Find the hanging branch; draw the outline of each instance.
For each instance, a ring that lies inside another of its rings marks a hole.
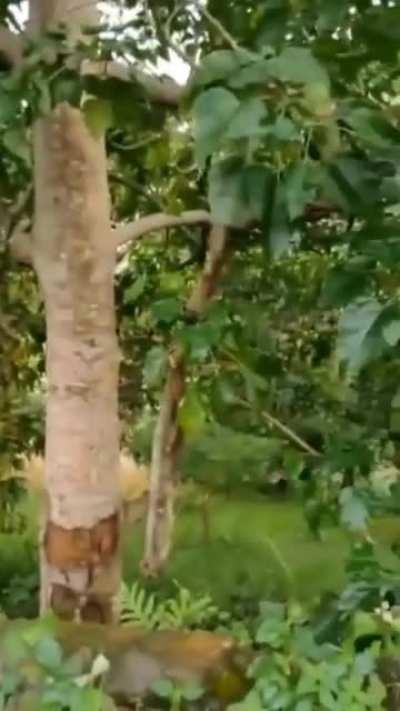
[[[183,348],[179,345],[172,349],[169,360],[169,366],[153,441],[149,502],[145,539],[144,555],[141,566],[143,573],[147,576],[155,576],[160,573],[168,559],[171,550],[174,522],[175,502],[178,484],[177,463],[183,439],[182,432],[178,422],[179,407],[185,393],[186,377],[185,359]],[[220,226],[212,226],[209,233],[208,249],[203,269],[187,304],[187,311],[199,318],[203,315],[208,304],[216,291],[226,255],[228,229]]]

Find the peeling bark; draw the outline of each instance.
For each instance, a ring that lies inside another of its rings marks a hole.
[[[162,397],[160,411],[153,440],[148,516],[147,517],[144,554],[141,566],[143,573],[149,577],[157,576],[163,569],[168,559],[172,545],[175,502],[179,479],[177,469],[177,462],[182,442],[182,432],[178,422],[179,407],[185,393],[186,373],[184,351],[180,346],[175,346],[171,351],[166,382]],[[225,262],[228,233],[227,227],[213,225],[210,230],[207,253],[204,266],[186,307],[189,312],[199,318],[203,315],[209,302],[216,292],[221,272]]]
[[[115,247],[112,242],[106,160],[104,141],[93,137],[88,131],[80,111],[63,103],[49,117],[38,121],[34,129],[34,155],[35,215],[32,239],[33,264],[38,275],[46,307],[47,343],[46,363],[48,384],[45,471],[49,511],[44,517],[41,538],[41,612],[51,608],[63,618],[109,621],[117,614],[116,603],[120,580],[119,534],[120,524],[120,493],[118,483],[119,445],[118,405],[117,401],[119,356],[116,334],[113,283],[115,264]],[[64,19],[72,32],[79,31],[80,23],[88,21],[86,4],[78,13],[76,0],[31,0],[31,18],[35,30]]]

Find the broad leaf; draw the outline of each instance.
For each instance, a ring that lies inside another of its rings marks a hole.
[[[374,299],[368,299],[366,300],[357,302],[348,306],[343,313],[339,322],[339,327],[337,349],[339,359],[347,362],[348,367],[351,372],[356,372],[363,364],[367,362],[373,352],[373,341],[371,341],[371,331],[382,311],[382,305]]]
[[[139,275],[132,285],[125,290],[123,298],[124,304],[134,304],[144,291],[146,287],[147,280],[144,275]]]
[[[188,390],[179,411],[179,423],[185,436],[189,441],[197,439],[202,432],[206,422],[206,414],[200,399],[198,391],[196,387],[192,386]]]
[[[396,346],[400,339],[400,320],[394,320],[385,325],[382,330],[382,334],[386,342],[392,347]]]
[[[343,489],[340,496],[341,512],[341,521],[345,527],[354,532],[358,532],[365,531],[369,515],[364,503],[360,497],[351,486]]]
[[[232,120],[240,104],[239,100],[230,92],[223,88],[212,88],[200,95],[197,99],[194,105],[196,155],[200,166],[204,165],[205,159],[217,149],[230,121]]]
[[[28,142],[25,130],[22,128],[10,128],[3,134],[3,144],[8,150],[29,165],[31,162],[31,148]]]
[[[262,123],[267,118],[267,112],[264,101],[256,97],[241,102],[228,90],[221,88],[212,88],[200,95],[194,104],[196,151],[198,163],[202,166],[208,156],[219,149],[224,141],[248,138],[263,134]]]
[[[213,165],[209,176],[209,199],[213,218],[217,223],[230,225],[238,227],[243,227],[255,221],[259,221],[262,217],[268,184],[271,179],[271,174],[267,167],[259,165],[243,165],[237,160],[228,159]]]
[[[258,60],[241,67],[229,78],[228,83],[230,87],[240,89],[250,87],[256,85],[264,85],[271,77],[269,60]]]
[[[265,198],[263,221],[263,234],[266,249],[273,259],[277,259],[290,249],[293,237],[289,222],[289,218],[287,208],[286,191],[282,184],[277,185],[275,180],[270,180],[270,190],[266,193]]]
[[[193,80],[193,85],[205,85],[213,83],[217,81],[224,80],[240,71],[241,67],[249,61],[247,53],[234,50],[218,50],[211,53],[204,58],[201,65],[197,71]]]
[[[162,382],[166,369],[168,358],[165,348],[159,346],[155,346],[147,353],[144,365],[143,374],[144,381],[147,386],[151,388],[160,386]]]
[[[286,198],[287,209],[290,220],[294,220],[303,215],[306,207],[312,200],[315,195],[315,187],[311,186],[309,180],[309,174],[310,170],[308,164],[304,163],[299,163],[290,169],[287,175],[283,188]]]
[[[267,112],[265,104],[260,98],[254,97],[241,103],[231,120],[225,134],[226,139],[237,139],[261,135],[266,131],[262,127],[262,123],[267,117]]]
[[[286,47],[278,56],[270,60],[268,64],[269,70],[271,75],[283,82],[289,82],[298,84],[317,83],[321,83],[329,86],[330,82],[328,73],[318,60],[314,57],[310,49],[303,47]]]
[[[113,122],[113,115],[112,104],[108,101],[102,99],[92,98],[88,98],[85,102],[82,108],[86,123],[90,131],[95,138],[101,138]]]
[[[50,637],[44,637],[39,640],[35,646],[35,657],[40,664],[50,670],[59,668],[62,662],[63,654],[61,647],[57,641]]]

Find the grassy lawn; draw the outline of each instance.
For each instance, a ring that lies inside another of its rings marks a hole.
[[[325,532],[320,543],[311,534],[298,504],[285,501],[273,501],[263,498],[247,500],[214,496],[210,508],[210,535],[207,543],[199,510],[182,510],[178,518],[175,547],[166,577],[166,582],[175,579],[190,589],[199,592],[208,591],[221,604],[226,604],[232,594],[238,593],[260,597],[285,597],[292,594],[303,600],[309,600],[326,590],[338,590],[343,585],[345,560],[348,550],[348,540],[343,532],[333,528]],[[137,577],[137,566],[142,544],[142,534],[136,530],[126,533],[124,544],[125,577],[129,581]],[[400,521],[392,518],[374,523],[373,531],[380,543],[380,553],[386,559],[392,558],[387,548],[392,541],[400,538]]]
[[[270,499],[259,496],[252,497],[248,495],[227,497],[216,495],[212,496],[209,508],[209,529],[206,533],[201,508],[183,503],[177,517],[176,538],[172,557],[162,585],[169,589],[174,579],[194,592],[208,592],[222,606],[227,606],[235,594],[245,598],[286,598],[289,594],[308,602],[325,591],[341,589],[344,578],[344,567],[348,549],[345,532],[332,528],[324,532],[322,542],[315,540],[308,528],[299,504],[283,499]],[[0,588],[6,587],[15,575],[24,577],[37,570],[35,508],[31,501],[24,504],[32,523],[24,534],[0,534]],[[138,578],[138,565],[143,547],[143,526],[134,526],[124,531],[124,577],[128,583]],[[387,518],[374,522],[373,532],[380,544],[380,555],[387,560],[394,559],[389,550],[390,543],[400,540],[400,519]]]

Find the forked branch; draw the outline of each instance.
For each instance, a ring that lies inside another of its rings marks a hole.
[[[112,232],[115,242],[116,248],[127,246],[132,243],[134,243],[147,234],[160,230],[175,227],[195,225],[206,225],[211,223],[211,216],[206,210],[193,210],[184,212],[179,215],[172,215],[165,213],[156,213],[139,218],[133,222],[120,224],[115,227]],[[27,264],[32,264],[31,241],[31,236],[29,232],[16,228],[11,237],[10,242],[10,248],[13,255],[17,260]]]
[[[186,375],[184,349],[176,344],[171,351],[165,387],[162,395],[160,411],[154,435],[152,455],[149,504],[146,530],[144,555],[141,566],[144,574],[151,577],[158,575],[162,570],[168,559],[172,545],[174,522],[174,508],[178,483],[177,462],[183,438],[181,429],[178,421],[179,407],[185,393]],[[204,266],[187,305],[187,309],[192,314],[201,317],[217,289],[222,268],[225,260],[228,236],[228,228],[215,225],[210,229],[207,254]]]

